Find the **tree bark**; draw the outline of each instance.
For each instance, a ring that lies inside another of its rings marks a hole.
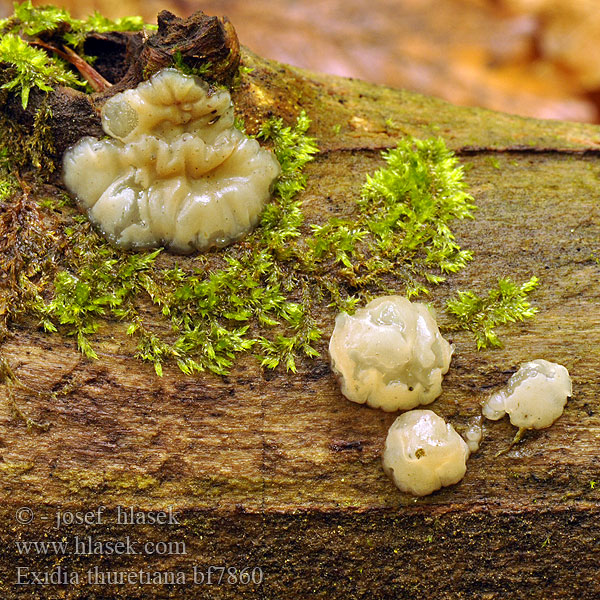
[[[0,542],[0,588],[4,598],[338,598],[585,598],[600,598],[599,562],[600,449],[600,288],[600,210],[598,200],[600,128],[588,125],[530,120],[484,110],[456,107],[434,98],[310,72],[271,62],[242,50],[242,64],[255,69],[236,86],[233,98],[250,131],[273,113],[289,120],[302,108],[308,112],[321,152],[307,169],[308,185],[302,196],[307,219],[314,221],[345,212],[358,195],[366,174],[383,165],[379,153],[405,136],[442,136],[468,166],[467,179],[478,207],[474,221],[454,223],[459,244],[474,251],[474,262],[433,291],[432,302],[439,307],[457,289],[485,289],[507,274],[519,282],[537,274],[542,284],[532,299],[540,312],[534,320],[502,329],[503,349],[477,352],[467,333],[451,336],[456,348],[442,395],[431,407],[461,430],[478,412],[489,388],[504,383],[519,363],[541,357],[566,365],[572,375],[574,391],[563,416],[549,429],[527,434],[525,441],[504,454],[516,430],[506,421],[486,423],[481,448],[470,460],[464,481],[419,500],[400,493],[382,471],[380,457],[387,430],[396,416],[345,401],[329,367],[325,340],[318,359],[301,363],[298,374],[262,371],[251,357],[241,359],[227,378],[204,374],[190,377],[169,366],[159,379],[151,367],[131,358],[118,323],[106,325],[96,342],[99,361],[83,359],[71,339],[16,325],[0,352],[19,379],[36,391],[68,390],[55,398],[13,386],[14,402],[35,421],[51,423],[48,430],[28,429],[10,408],[7,381],[1,388],[6,398],[0,417]],[[94,585],[94,566],[101,572],[185,572],[187,582],[181,585],[135,583]],[[175,511],[171,524],[117,524],[118,506],[141,511]],[[263,583],[235,583],[213,570],[210,586],[206,578],[209,567],[262,568]],[[89,536],[98,541],[128,541],[137,554],[105,551],[98,555],[77,552],[77,543]],[[67,553],[20,552],[16,541],[66,541]],[[41,585],[31,575],[58,570],[79,574],[79,584]],[[319,321],[329,335],[334,313],[324,309]],[[163,552],[149,552],[144,542],[172,542]],[[68,525],[73,512],[87,513],[87,523]]]

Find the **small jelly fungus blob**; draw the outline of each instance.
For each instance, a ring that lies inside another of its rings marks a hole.
[[[492,420],[498,420],[508,413],[512,424],[522,429],[540,429],[548,427],[554,423],[562,414],[568,398],[572,393],[572,383],[568,371],[564,366],[541,359],[538,359],[522,364],[517,372],[513,374],[505,388],[491,395],[483,405],[482,412],[485,417]]]
[[[451,346],[441,335],[434,317],[426,305],[412,302],[402,296],[387,296],[373,300],[353,315],[342,313],[337,316],[329,347],[333,371],[339,376],[343,395],[352,401],[388,411],[407,410],[421,404],[428,404],[441,394],[442,375],[448,371],[452,352]]]
[[[388,432],[382,459],[384,469],[400,490],[416,496],[428,495],[444,486],[455,484],[463,478],[466,472],[466,462],[470,453],[468,445],[450,424],[430,410],[412,410],[401,415],[392,424]]]

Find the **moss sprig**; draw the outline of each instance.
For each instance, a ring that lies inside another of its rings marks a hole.
[[[98,330],[98,319],[110,314],[117,318],[127,317],[132,308],[132,302],[137,292],[143,288],[139,278],[153,263],[160,250],[145,254],[131,254],[124,259],[111,256],[108,248],[104,252],[100,252],[101,259],[81,266],[76,275],[64,270],[59,271],[54,280],[54,292],[52,301],[38,305],[40,320],[45,330],[51,332],[57,331],[57,325],[63,326],[65,333],[76,337],[79,349],[89,358],[98,358],[88,338]]]
[[[500,278],[496,286],[488,291],[486,296],[480,296],[472,291],[459,291],[455,297],[447,301],[446,309],[449,314],[454,317],[454,322],[449,328],[455,330],[459,329],[471,332],[477,344],[478,349],[501,346],[501,342],[495,330],[497,326],[511,322],[522,321],[532,317],[538,312],[537,308],[532,306],[527,298],[532,291],[538,287],[539,279],[534,276],[522,284],[518,284],[509,278]]]
[[[6,175],[14,181],[14,175],[15,169],[25,169],[33,167],[37,170],[52,173],[56,167],[53,157],[55,153],[54,141],[50,126],[50,121],[53,115],[46,97],[35,113],[31,130],[8,118],[0,113],[0,131],[3,141],[2,155],[0,155],[0,176]]]
[[[37,41],[39,36],[52,36],[54,43],[65,46],[78,53],[81,58],[91,64],[94,58],[83,54],[83,43],[87,34],[91,32],[126,31],[136,31],[154,26],[145,25],[141,17],[124,17],[114,21],[106,18],[96,12],[85,20],[74,19],[67,10],[53,6],[34,7],[30,0],[14,4],[14,15],[0,21],[0,62],[9,66],[3,73],[2,88],[19,93],[23,109],[27,107],[31,89],[36,88],[44,92],[50,92],[57,84],[78,89],[85,88],[86,83],[76,71],[56,54],[31,45]]]
[[[387,165],[367,177],[354,213],[348,218],[332,218],[322,225],[312,225],[312,234],[298,254],[308,268],[325,276],[333,270],[336,274],[327,288],[334,305],[345,311],[348,301],[355,302],[354,294],[367,298],[371,293],[404,292],[408,297],[429,293],[430,286],[443,282],[447,273],[459,271],[472,257],[471,252],[460,248],[450,228],[452,220],[470,218],[475,207],[463,181],[464,173],[456,158],[441,139],[432,138],[426,140],[408,139],[401,141],[396,148],[381,154]]]
[[[35,87],[45,92],[49,92],[57,85],[63,85],[73,87],[78,87],[86,85],[73,72],[68,69],[64,62],[57,58],[48,56],[43,50],[33,47],[15,34],[6,34],[0,38],[0,62],[8,64],[9,69],[3,73],[4,82],[0,88],[11,91],[15,90],[19,92],[23,109],[27,108],[31,89]]]
[[[13,15],[0,21],[0,34],[10,33],[22,36],[33,37],[43,34],[50,34],[59,31],[64,41],[76,48],[84,39],[86,34],[91,32],[132,31],[138,31],[144,29],[156,29],[155,25],[145,24],[141,16],[128,16],[112,20],[105,17],[97,11],[84,20],[73,18],[66,9],[50,5],[38,6],[33,6],[31,0],[26,0],[21,3],[15,1]]]
[[[8,148],[0,148],[0,203],[9,200],[12,195],[18,190],[18,181],[13,172],[11,172],[11,162]]]
[[[362,214],[367,215],[366,226],[377,238],[379,246],[387,250],[390,244],[401,241],[401,247],[408,252],[425,253],[424,264],[438,268],[443,273],[455,272],[463,268],[472,257],[471,251],[460,249],[449,227],[452,220],[470,218],[475,207],[466,189],[463,170],[456,157],[446,146],[440,137],[424,140],[402,140],[395,149],[382,153],[388,167],[380,169],[372,176],[368,175],[359,204]],[[394,239],[397,232],[401,233],[401,240]],[[441,280],[436,278],[433,282],[437,283]]]
[[[64,9],[51,5],[40,7],[33,6],[31,0],[26,0],[22,3],[14,2],[14,14],[10,17],[0,21],[0,31],[3,33],[9,32],[13,34],[23,34],[29,36],[36,36],[43,32],[47,32],[55,30],[62,23],[76,22],[70,16],[69,12]]]
[[[182,52],[178,51],[173,54],[173,66],[185,74],[190,75],[197,76],[201,78],[210,72],[211,66],[212,68],[212,63],[209,61],[201,65],[195,67],[191,67],[185,63]]]
[[[262,227],[262,237],[265,244],[281,257],[287,254],[286,247],[289,240],[299,237],[300,228],[304,221],[301,203],[296,197],[306,186],[306,176],[303,171],[305,166],[314,159],[314,155],[319,151],[314,139],[306,135],[311,123],[305,111],[301,111],[294,126],[286,126],[280,118],[269,119],[262,125],[256,137],[272,143],[273,150],[281,166],[281,173],[274,187],[275,201],[269,204],[263,212],[261,223]]]

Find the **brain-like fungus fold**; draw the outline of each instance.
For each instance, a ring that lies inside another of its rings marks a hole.
[[[223,89],[212,90],[199,78],[183,74],[175,69],[164,69],[136,88],[117,94],[107,101],[102,110],[102,128],[112,139],[83,138],[64,154],[63,175],[66,186],[76,197],[91,219],[115,245],[125,248],[144,248],[162,245],[173,251],[183,253],[226,245],[254,228],[269,196],[271,185],[280,172],[280,167],[274,155],[234,127],[234,114],[229,92]]]
[[[421,404],[428,404],[440,395],[443,376],[448,370],[452,352],[450,344],[441,336],[436,322],[430,310],[424,304],[412,303],[402,296],[385,296],[372,301],[351,316],[343,312],[337,316],[329,347],[333,370],[341,378],[342,393],[350,400],[388,411],[407,410]]]

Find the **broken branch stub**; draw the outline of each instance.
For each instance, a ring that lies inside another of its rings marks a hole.
[[[162,11],[158,16],[158,30],[150,36],[147,31],[127,32],[89,33],[84,43],[84,53],[97,57],[93,67],[99,75],[113,85],[99,92],[88,94],[71,88],[59,87],[47,94],[36,88],[32,88],[28,107],[24,110],[16,94],[7,94],[1,110],[5,117],[28,132],[33,133],[35,115],[44,102],[52,112],[52,118],[48,124],[54,143],[53,158],[58,161],[65,150],[86,135],[99,136],[103,134],[101,126],[100,111],[105,102],[115,94],[133,87],[163,68],[173,65],[175,61],[191,70],[201,70],[203,78],[210,82],[227,85],[231,82],[237,71],[240,60],[240,48],[235,29],[226,18],[208,16],[199,11],[184,20],[167,11]],[[51,35],[44,35],[45,46],[54,42]]]

